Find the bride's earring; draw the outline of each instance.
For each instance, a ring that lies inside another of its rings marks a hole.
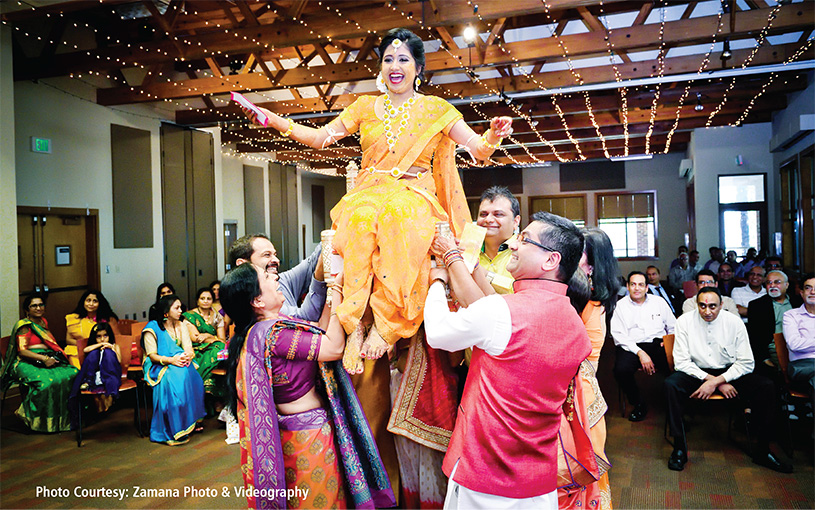
[[[383,93],[385,93],[388,91],[387,88],[385,81],[383,77],[380,72],[377,77],[376,82],[376,86],[379,91]]]
[[[415,82],[415,88],[418,90],[422,82],[420,78],[417,75]]]

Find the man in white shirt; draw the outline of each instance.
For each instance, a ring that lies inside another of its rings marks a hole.
[[[747,272],[748,286],[734,288],[731,295],[738,308],[738,311],[744,323],[748,322],[747,313],[748,315],[748,304],[755,299],[759,298],[767,293],[764,283],[765,270],[759,266],[754,266]]]
[[[647,406],[641,399],[638,387],[634,377],[635,373],[641,369],[649,376],[660,370],[667,372],[668,366],[662,342],[662,336],[673,333],[676,319],[666,301],[662,298],[645,293],[647,289],[646,276],[641,272],[635,271],[629,274],[627,286],[629,295],[619,300],[610,323],[612,336],[616,346],[616,356],[614,368],[615,378],[634,408],[628,417],[630,421],[642,421],[647,413]]]
[[[757,442],[753,457],[755,463],[783,473],[792,473],[792,466],[779,460],[769,449],[769,440],[772,432],[774,420],[775,386],[769,379],[753,373],[754,360],[746,329],[742,321],[732,314],[721,314],[721,293],[716,287],[708,287],[700,290],[697,296],[698,312],[684,314],[676,322],[675,344],[673,353],[676,371],[666,379],[665,384],[669,424],[674,441],[674,448],[667,464],[670,470],[682,471],[687,461],[687,445],[682,415],[688,398],[707,400],[717,391],[727,399],[740,398],[752,409],[753,427]]]
[[[717,287],[716,275],[710,270],[703,269],[697,274],[696,279],[697,292],[703,288],[708,287]],[[722,309],[735,315],[739,316],[738,308],[734,300],[730,297],[726,296],[722,296]],[[697,307],[696,302],[696,296],[694,296],[685,300],[682,307],[682,314],[695,311]]]

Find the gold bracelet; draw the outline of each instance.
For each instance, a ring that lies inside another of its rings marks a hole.
[[[280,132],[283,137],[288,137],[292,134],[294,127],[295,123],[289,119],[287,119],[289,123],[288,129],[284,132]]]

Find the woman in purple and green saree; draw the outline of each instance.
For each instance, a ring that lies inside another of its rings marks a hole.
[[[221,283],[220,295],[223,308],[235,323],[235,334],[229,342],[229,407],[236,413],[240,426],[241,462],[249,508],[382,508],[395,506],[394,495],[366,419],[349,378],[339,363],[345,346],[345,334],[334,310],[342,301],[341,283],[331,286],[331,315],[325,310],[320,322],[327,327],[325,331],[305,322],[279,314],[284,298],[278,287],[278,276],[249,264],[242,264],[226,274]]]
[[[27,316],[16,323],[13,330],[0,377],[2,391],[6,390],[11,383],[16,382],[20,385],[22,399],[21,407],[15,412],[31,430],[41,432],[61,432],[70,430],[70,419],[68,399],[78,369],[69,364],[64,352],[48,329],[48,324],[44,317],[45,305],[41,296],[35,294],[24,298],[23,307]]]

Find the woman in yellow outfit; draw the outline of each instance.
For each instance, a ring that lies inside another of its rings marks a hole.
[[[66,346],[64,350],[70,363],[77,368],[81,368],[79,362],[76,344],[79,339],[88,339],[92,329],[98,322],[109,322],[115,334],[119,334],[118,327],[118,317],[112,310],[107,300],[100,291],[91,289],[84,292],[80,298],[74,312],[65,316],[67,329]]]
[[[271,125],[284,135],[314,148],[322,148],[358,130],[363,154],[356,186],[330,211],[336,233],[332,245],[343,258],[344,300],[337,313],[349,337],[343,364],[351,374],[363,372],[363,358],[377,359],[400,339],[414,336],[423,319],[422,309],[427,292],[430,262],[429,251],[437,222],[448,221],[455,235],[460,237],[464,224],[471,220],[464,193],[454,162],[456,144],[464,145],[473,157],[483,160],[489,157],[503,138],[511,133],[511,118],[505,117],[493,118],[487,131],[481,137],[472,131],[455,108],[443,99],[418,93],[425,62],[423,42],[407,29],[393,29],[384,37],[379,47],[380,71],[377,81],[382,95],[360,97],[333,121],[318,129],[300,125],[265,110]],[[365,332],[370,326],[370,334],[365,339]]]

